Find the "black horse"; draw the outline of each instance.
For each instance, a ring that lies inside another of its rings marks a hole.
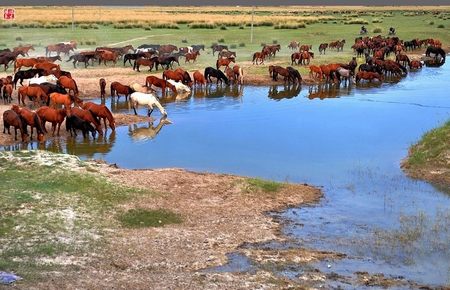
[[[125,67],[127,60],[131,66],[132,65],[131,60],[135,60],[142,57],[145,57],[145,54],[141,52],[137,52],[139,53],[129,53],[124,55],[124,61],[123,63]]]
[[[442,48],[433,46],[429,46],[426,50],[425,55],[430,57],[432,53],[433,54],[434,54],[436,59],[439,55],[440,55],[442,59],[441,63],[444,63],[445,61],[446,54],[444,50]]]
[[[29,86],[37,86],[41,88],[48,96],[52,93],[56,92],[57,93],[63,94],[67,94],[67,91],[62,87],[61,86],[46,82],[45,83],[37,84],[32,84]],[[47,99],[47,103],[46,105],[48,106],[50,102],[50,98]]]
[[[161,66],[165,65],[166,67],[166,69],[173,68],[173,62],[179,63],[177,64],[180,65],[178,59],[178,57],[174,56],[161,56],[157,58],[155,64],[156,62],[156,70],[158,70],[158,65],[162,65]]]
[[[287,67],[287,68],[289,71],[289,78],[292,79],[293,83],[299,82],[297,83],[301,84],[302,80],[302,78],[298,70],[290,66]]]
[[[222,71],[214,68],[212,67],[206,67],[204,71],[204,76],[207,80],[208,82],[212,82],[211,77],[215,77],[217,79],[216,84],[218,84],[220,80],[220,83],[225,82],[226,85],[229,85],[229,81],[228,79]]]
[[[379,73],[380,75],[383,74],[382,69],[376,65],[365,63],[367,64],[362,64],[360,65],[358,70],[360,71],[375,72]]]
[[[191,45],[191,46],[194,51],[198,51],[203,50],[204,52],[205,48],[205,45]]]
[[[74,68],[76,68],[77,63],[79,62],[83,62],[85,63],[85,67],[86,69],[89,64],[89,60],[93,60],[97,58],[96,57],[95,54],[77,54],[70,56],[67,62],[73,61]]]
[[[36,76],[37,75],[40,77],[44,75],[45,71],[46,70],[40,69],[30,69],[22,71],[17,71],[15,75],[13,80],[14,86],[16,89],[17,81],[20,80],[20,85],[23,85],[23,80],[26,79],[30,79]]]

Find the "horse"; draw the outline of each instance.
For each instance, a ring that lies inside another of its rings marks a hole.
[[[76,69],[78,61],[79,62],[84,62],[85,66],[86,69],[89,64],[89,62],[92,58],[92,60],[96,58],[96,56],[91,54],[83,54],[79,53],[81,54],[75,54],[69,57],[69,58],[66,62],[74,61],[73,62],[74,69],[75,67]]]
[[[299,52],[295,52],[291,54],[291,65],[298,64],[300,64],[302,60],[302,57],[303,53]],[[298,59],[298,63],[297,61]]]
[[[33,84],[50,83],[57,84],[58,80],[54,75],[49,75],[47,76],[35,77],[30,79],[28,83],[29,83],[29,85]]]
[[[308,50],[312,49],[312,45],[301,45],[299,49],[299,52],[306,51],[310,51]]]
[[[60,60],[58,61],[62,61],[61,57],[59,56],[55,56],[51,57],[38,57],[36,58],[38,62],[48,62],[55,63],[53,62]]]
[[[319,52],[322,56],[322,51],[324,55],[325,53],[325,52],[328,46],[328,43],[323,43],[319,45]]]
[[[45,51],[45,56],[51,56],[51,52],[56,52],[58,56],[59,56],[61,52],[64,52],[66,56],[67,55],[68,55],[70,51],[75,51],[73,50],[77,48],[77,45],[75,41],[71,41],[70,43],[62,43],[54,44],[46,46]]]
[[[301,54],[301,59],[299,60],[299,64],[309,65],[311,57],[312,58],[314,58],[314,53],[307,51],[303,51]]]
[[[174,72],[181,74],[183,78],[182,81],[182,83],[190,87],[192,87],[193,82],[189,73],[181,68],[179,66]]]
[[[309,75],[311,79],[319,77],[320,80],[322,80],[322,71],[320,67],[318,66],[310,65],[309,68],[310,70]]]
[[[193,50],[194,51],[198,51],[203,50],[204,52],[205,48],[205,45],[191,45],[191,46]]]
[[[73,91],[74,95],[77,96],[79,95],[79,91],[76,83],[73,79],[66,76],[61,76],[58,80],[57,84],[64,88],[68,90],[68,92]]]
[[[50,72],[44,72],[44,76],[48,75],[52,75],[56,77],[58,79],[63,76],[65,76],[72,79],[72,77],[71,73],[67,71],[58,70],[54,70]]]
[[[236,52],[231,51],[227,50],[223,50],[218,53],[218,59],[221,58],[232,58],[230,57],[236,58]]]
[[[106,94],[106,82],[104,78],[100,78],[99,83],[100,88],[100,92],[101,98],[105,98]]]
[[[161,79],[155,76],[148,76],[147,78],[146,76],[146,81],[145,86],[149,88],[153,85],[153,86],[161,88],[163,97],[165,96],[166,92],[166,88],[170,88],[175,94],[177,92],[176,87],[170,83],[165,79]],[[163,76],[164,78],[164,73]]]
[[[141,65],[150,67],[149,68],[149,71],[152,71],[153,68],[157,59],[157,57],[149,59],[145,58],[140,58],[136,59],[133,66],[133,70],[138,70],[136,71],[140,72],[139,68]]]
[[[36,58],[22,58],[20,59],[16,59],[14,63],[14,73],[18,70],[19,70],[23,67],[32,67],[38,62]]]
[[[171,52],[176,51],[178,50],[177,46],[169,44],[165,45],[161,45],[158,50],[160,54],[169,53],[173,53]]]
[[[64,88],[63,88],[58,85],[50,83],[44,82],[45,83],[37,84],[30,84],[29,87],[40,87],[49,97],[50,95],[50,94],[55,92],[58,93],[63,94],[67,94],[67,93]],[[50,98],[51,97],[47,98],[47,102],[46,105],[48,106],[50,102]]]
[[[26,142],[26,141],[28,137],[27,130],[27,126],[25,120],[18,114],[14,111],[12,110],[5,110],[3,114],[3,125],[4,127],[3,132],[5,135],[6,131],[10,134],[10,127],[13,126],[14,128],[14,132],[15,140],[17,140],[17,130],[18,128],[21,134],[22,142]]]
[[[438,55],[442,58],[442,61],[440,62],[444,63],[445,61],[446,54],[444,50],[440,47],[432,46],[428,46],[425,53],[426,56],[431,56],[431,54],[434,54],[435,56],[436,59]]]
[[[405,54],[397,54],[396,57],[396,62],[400,64],[401,63],[403,63],[403,65],[410,65],[410,61],[409,57]]]
[[[422,67],[422,63],[420,61],[416,60],[412,60],[412,62],[411,60],[409,64],[410,68],[410,69],[414,70],[421,69]]]
[[[123,62],[123,64],[125,67],[127,60],[131,66],[132,65],[131,60],[135,60],[135,62],[138,58],[145,57],[145,54],[141,52],[137,53],[128,53],[124,55]]]
[[[278,80],[278,75],[282,75],[284,77],[284,81],[285,83],[288,82],[290,83],[291,75],[290,71],[287,69],[280,66],[275,66],[271,65],[270,67],[269,65],[269,73],[272,77],[273,80],[276,81]]]
[[[207,80],[207,82],[212,82],[211,77],[215,77],[217,79],[216,84],[218,84],[220,80],[220,83],[225,82],[226,85],[229,85],[229,81],[227,77],[225,76],[223,72],[217,69],[215,69],[212,67],[206,67],[204,71],[204,76]]]
[[[103,119],[105,128],[105,132],[107,129],[106,119],[108,119],[109,126],[114,132],[115,128],[115,121],[113,116],[110,110],[104,105],[94,104],[96,103],[90,102],[84,102],[82,106],[82,109],[87,110],[89,110],[96,118]]]
[[[3,86],[3,95],[4,103],[11,103],[12,101],[13,86],[11,84],[7,84]]]
[[[118,82],[112,82],[110,86],[111,95],[113,98],[116,94],[118,98],[120,98],[120,94],[124,95],[126,99],[127,100],[128,100],[128,96],[134,92],[134,90],[130,87],[122,84]]]
[[[158,66],[161,65],[161,66],[165,65],[167,70],[170,68],[173,68],[173,62],[175,62],[179,65],[178,57],[172,56],[160,56],[156,59],[155,64],[156,62],[156,70],[158,70]]]
[[[224,45],[213,44],[211,47],[212,49],[213,57],[215,53],[215,52],[219,52],[225,49],[228,49],[228,46]]]
[[[365,80],[369,80],[370,83],[373,79],[376,79],[380,81],[381,83],[383,80],[383,75],[375,72],[359,71],[356,75],[356,83],[359,83],[361,79]]]
[[[100,50],[98,51],[97,52],[98,62],[99,66],[103,60],[103,62],[106,67],[106,61],[110,61],[113,62],[114,67],[117,62],[117,59],[119,56],[117,52],[113,51],[104,50]]]
[[[292,50],[295,50],[299,47],[300,43],[296,41],[291,41],[287,47]]]
[[[173,81],[175,80],[166,80],[168,81],[166,82],[174,87],[176,92],[179,93],[190,93],[191,91],[191,90],[188,86],[183,84],[184,83]]]
[[[63,105],[65,109],[68,116],[71,115],[71,106],[77,99],[73,96],[67,94],[63,94],[54,92],[50,94],[50,100],[49,105],[56,109],[56,106],[59,104]]]
[[[234,79],[237,80],[238,84],[241,84],[241,86],[244,82],[244,75],[243,70],[240,66],[236,65],[234,65],[233,68]]]
[[[216,63],[216,69],[219,70],[221,66],[226,66],[224,67],[228,68],[230,63],[233,62],[233,63],[235,62],[235,58],[234,57],[231,57],[227,58],[222,58],[217,60]]]
[[[194,81],[194,85],[200,84],[200,86],[205,85],[206,85],[207,82],[204,76],[201,72],[197,70],[193,73]]]
[[[298,70],[297,70],[292,67],[288,66],[286,69],[288,70],[290,74],[289,78],[292,79],[294,84],[298,82],[300,85],[302,81],[302,78]]]
[[[159,102],[157,98],[154,94],[148,94],[139,92],[135,92],[130,95],[130,99],[135,115],[137,115],[136,107],[140,105],[148,106],[148,112],[147,114],[150,118],[150,116],[153,111],[155,105],[160,111],[162,115],[167,116],[167,112],[166,111]]]
[[[48,101],[48,95],[45,93],[43,89],[38,86],[24,86],[19,88],[18,93],[18,104],[20,105],[21,100],[23,105],[25,105],[25,97],[28,96],[30,100],[32,100],[34,104],[35,108],[41,100],[47,103]]]
[[[258,59],[260,62],[260,64],[263,64],[266,57],[267,56],[265,52],[255,52],[253,55],[252,59],[253,63],[254,64],[258,65]]]
[[[30,70],[21,71],[17,71],[19,72],[15,73],[13,82],[14,84],[14,88],[17,88],[17,83],[20,79],[20,85],[23,85],[23,80],[32,78],[38,75],[39,77],[43,75],[44,71],[45,70],[39,69],[28,69]]]
[[[25,54],[21,51],[18,51],[14,52],[7,52],[0,55],[0,65],[4,65],[5,71],[9,68],[9,63],[16,60],[19,54],[20,55],[25,56]]]
[[[165,70],[162,75],[162,77],[164,80],[171,79],[175,81],[183,81],[184,79],[183,73],[181,71]]]
[[[32,67],[35,69],[43,69],[45,71],[51,71],[55,69],[58,70],[60,70],[60,65],[48,62],[40,62],[42,63],[37,63]]]
[[[47,121],[51,123],[52,125],[52,136],[56,135],[55,134],[56,127],[58,127],[57,134],[57,136],[60,136],[60,127],[66,116],[66,110],[62,109],[56,109],[46,106],[44,106],[39,108],[36,112],[39,117],[40,117],[42,124],[43,129],[46,131],[45,125]]]
[[[99,134],[99,135],[103,135],[102,127],[101,126],[100,122],[94,115],[90,110],[85,110],[77,107],[73,107],[71,110],[71,113],[76,116],[80,118],[93,124]]]
[[[344,84],[346,87],[348,79],[349,80],[352,80],[353,76],[352,72],[351,70],[340,67],[336,69],[336,76],[339,83],[341,82],[341,78],[344,78],[345,82]]]
[[[30,110],[26,108],[22,108],[17,105],[13,104],[15,105],[12,105],[12,110],[20,116],[22,117],[26,124],[25,126],[29,125],[31,128],[31,132],[30,137],[32,140],[33,132],[33,128],[36,128],[37,138],[38,141],[40,142],[44,141],[44,136],[45,130],[43,129],[41,121],[39,117],[36,113],[36,112]]]
[[[75,137],[77,136],[76,131],[78,129],[82,130],[83,137],[85,138],[87,137],[89,132],[91,132],[93,138],[95,139],[96,135],[96,132],[93,126],[89,122],[82,119],[77,116],[73,115],[69,116],[67,116],[66,121],[66,130],[69,131],[71,136],[72,136],[72,132]]]
[[[185,56],[185,63],[188,62],[190,63],[191,59],[194,63],[195,62],[197,58],[200,54],[200,52],[198,51],[193,51],[195,52],[186,53]]]
[[[13,52],[19,51],[23,52],[27,56],[29,56],[28,52],[31,50],[33,51],[35,50],[33,45],[27,45],[25,46],[20,46],[13,48]]]

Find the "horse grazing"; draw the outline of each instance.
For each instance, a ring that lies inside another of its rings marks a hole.
[[[188,72],[186,71],[181,68],[178,68],[174,71],[177,73],[181,74],[183,78],[182,81],[182,83],[190,87],[191,87],[193,83],[191,78]]]
[[[3,132],[5,135],[6,131],[10,134],[10,127],[13,126],[14,128],[15,136],[15,140],[17,140],[17,132],[18,128],[21,134],[22,142],[26,141],[28,137],[27,130],[27,126],[25,120],[18,114],[15,111],[11,110],[5,110],[3,114],[3,125],[4,127]]]
[[[216,84],[218,84],[220,80],[220,83],[225,82],[226,85],[229,85],[229,81],[227,77],[225,76],[223,72],[217,69],[215,69],[212,67],[206,67],[204,71],[204,76],[207,80],[207,82],[212,82],[211,77],[215,77],[217,80],[216,79]]]
[[[11,103],[12,101],[13,86],[12,85],[8,83],[3,86],[3,95],[4,103]]]
[[[289,66],[289,67],[285,68],[289,71],[290,75],[289,78],[292,79],[292,80],[294,84],[297,83],[301,84],[302,80],[302,79],[301,75],[297,69],[293,69],[295,68]]]
[[[33,67],[39,61],[35,58],[23,58],[19,59],[16,59],[14,63],[14,73],[18,70],[19,70],[23,67]]]
[[[200,54],[200,53],[197,49],[197,51],[190,52],[185,54],[185,63],[188,62],[190,63],[191,59],[194,63],[195,62],[197,58]]]
[[[273,80],[276,81],[278,80],[278,75],[280,75],[284,77],[284,81],[286,84],[286,82],[290,83],[291,78],[291,74],[289,70],[280,66],[275,66],[271,65],[270,67],[269,65],[269,74],[271,75]]]
[[[252,60],[253,64],[259,65],[258,64],[258,59],[260,62],[260,64],[263,64],[266,57],[267,56],[265,52],[255,52],[253,55]]]
[[[204,76],[201,72],[197,70],[193,73],[194,81],[194,85],[200,84],[200,86],[205,85],[206,85],[207,82]]]
[[[33,132],[33,128],[36,128],[37,138],[38,141],[40,142],[44,141],[44,136],[45,130],[43,129],[41,121],[37,113],[26,108],[22,108],[17,105],[12,105],[12,110],[20,116],[21,116],[27,126],[29,125],[31,128],[31,132],[30,137],[32,140]]]
[[[90,123],[90,122],[84,120],[74,115],[73,115],[66,117],[66,130],[69,131],[71,136],[77,136],[76,130],[78,129],[81,130],[84,138],[88,137],[88,133],[91,132],[93,138],[95,139],[96,133],[95,129],[94,128]]]
[[[359,71],[356,75],[356,83],[359,83],[361,79],[362,80],[367,80],[370,82],[374,79],[376,79],[380,81],[381,83],[383,80],[383,75],[373,72]]]
[[[46,104],[48,101],[48,96],[44,91],[43,89],[38,86],[24,86],[19,88],[18,93],[18,104],[20,105],[21,100],[23,105],[25,105],[25,97],[28,96],[28,98],[34,102],[34,106],[37,107],[37,106],[40,101],[44,101]]]
[[[55,134],[56,127],[58,127],[57,134],[57,136],[60,136],[60,127],[66,116],[66,110],[62,109],[55,109],[47,106],[43,106],[36,111],[41,120],[43,129],[46,131],[46,130],[45,126],[47,121],[51,123],[52,125],[52,136],[56,135]]]
[[[58,80],[57,84],[64,88],[68,90],[68,92],[73,91],[74,95],[77,96],[79,95],[79,91],[76,83],[73,79],[66,76],[61,76]]]
[[[190,93],[191,91],[191,89],[186,85],[180,82],[177,82],[173,80],[167,80],[167,83],[173,86],[175,89],[177,93]]]
[[[100,122],[94,115],[90,110],[85,110],[77,107],[73,107],[71,110],[71,113],[76,116],[84,120],[93,124],[99,134],[99,135],[103,135],[102,127],[101,126]]]
[[[328,48],[328,44],[327,43],[323,43],[319,45],[319,52],[322,56],[322,51],[324,55],[327,48]]]
[[[152,85],[156,87],[157,87],[161,88],[163,97],[165,96],[166,92],[166,88],[168,88],[172,90],[172,92],[176,93],[177,92],[175,86],[171,84],[165,79],[161,79],[155,76],[148,76],[146,79],[146,87],[151,88]]]
[[[100,88],[100,92],[101,98],[105,98],[106,94],[106,82],[104,78],[100,78],[99,83]]]
[[[150,118],[150,116],[153,111],[155,105],[160,111],[162,115],[167,116],[167,112],[159,102],[157,98],[154,94],[148,94],[139,92],[135,92],[130,95],[130,99],[135,115],[137,115],[137,113],[136,108],[140,105],[148,106],[148,112],[147,114]]]
[[[115,128],[115,121],[113,116],[110,110],[104,105],[94,104],[96,103],[90,102],[84,102],[82,106],[82,109],[87,110],[89,110],[96,118],[103,119],[105,128],[105,132],[107,129],[106,119],[108,119],[109,126],[114,132]]]
[[[216,69],[219,70],[221,66],[226,66],[224,67],[228,68],[230,63],[233,62],[233,63],[235,62],[235,58],[234,57],[231,57],[227,58],[222,58],[217,60],[216,63]]]
[[[27,45],[25,46],[20,46],[13,48],[13,52],[20,51],[25,54],[27,55],[25,56],[29,56],[28,52],[31,51],[29,50],[35,51],[34,46],[32,45]]]
[[[127,100],[128,100],[128,96],[134,92],[134,90],[130,87],[122,84],[118,82],[112,82],[110,86],[111,95],[113,98],[116,94],[119,99],[120,97],[120,95],[124,95],[126,99]]]
[[[446,54],[444,50],[440,47],[432,46],[428,46],[426,50],[425,55],[430,57],[432,53],[434,56],[437,60],[438,56],[440,56],[442,60],[441,62],[444,63],[445,61]]]

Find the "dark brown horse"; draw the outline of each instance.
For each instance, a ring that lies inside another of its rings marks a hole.
[[[12,102],[12,98],[13,88],[12,84],[8,84],[10,83],[3,85],[3,95],[4,103],[10,103]]]
[[[230,57],[228,58],[221,58],[216,61],[216,69],[220,69],[221,66],[225,66],[225,68],[228,68],[230,63],[233,62],[233,63],[235,62],[235,58],[234,57]]]
[[[104,78],[100,78],[99,82],[100,90],[101,98],[105,98],[106,94],[106,82]]]
[[[22,117],[26,124],[30,126],[31,127],[31,131],[30,138],[32,139],[33,132],[33,128],[36,128],[37,136],[37,140],[40,142],[44,141],[44,136],[45,130],[43,129],[41,121],[37,113],[26,108],[22,108],[17,105],[13,105],[12,110]]]
[[[0,65],[4,65],[5,71],[8,69],[9,65],[9,63],[15,61],[19,55],[25,56],[25,54],[21,51],[17,51],[15,52],[10,52],[2,53],[0,56]]]
[[[107,129],[106,119],[108,119],[109,125],[110,127],[114,132],[115,128],[115,120],[110,110],[104,105],[94,104],[96,103],[90,102],[84,102],[82,106],[83,110],[88,110],[97,118],[103,119],[105,128],[105,132]]]
[[[3,132],[5,135],[6,131],[10,134],[10,126],[14,127],[15,136],[15,140],[17,140],[17,130],[18,128],[21,134],[22,142],[28,141],[27,140],[28,136],[27,131],[27,126],[25,120],[18,115],[15,111],[11,110],[6,110],[3,114],[3,125],[4,127]]]
[[[381,82],[383,81],[383,75],[381,75],[375,72],[359,71],[356,75],[356,83],[359,83],[361,79],[362,80],[367,80],[370,82],[375,79],[376,79]]]
[[[285,83],[288,82],[290,83],[291,78],[291,74],[289,70],[280,66],[275,66],[271,65],[270,67],[269,65],[269,74],[271,75],[273,80],[276,81],[278,80],[278,75],[280,75],[284,77],[284,81]]]
[[[198,51],[193,51],[195,52],[187,53],[185,55],[185,63],[188,62],[192,61],[195,62],[197,58],[200,54],[200,52]]]
[[[155,64],[157,57],[149,59],[145,58],[140,58],[136,59],[133,66],[133,70],[138,70],[136,71],[140,72],[139,68],[142,64],[142,66],[147,66],[149,67],[149,71],[153,71],[152,70]]]
[[[146,87],[151,88],[152,85],[156,87],[157,87],[161,88],[162,92],[162,95],[165,96],[166,94],[166,88],[170,88],[174,94],[175,93],[177,92],[175,86],[171,84],[165,79],[161,79],[155,76],[148,76],[146,79]]]
[[[86,110],[76,107],[75,107],[71,109],[73,115],[74,115],[80,118],[93,124],[97,131],[100,135],[103,135],[103,131],[100,122],[94,115],[90,110]]]
[[[41,120],[43,129],[46,131],[45,125],[47,121],[51,123],[52,125],[52,136],[56,135],[55,134],[56,127],[58,127],[57,134],[57,136],[60,136],[60,127],[66,116],[66,110],[64,109],[55,109],[47,106],[43,106],[36,111]]]
[[[267,56],[265,52],[255,52],[253,55],[252,59],[253,63],[254,64],[258,65],[258,61],[260,61],[260,64],[263,64],[266,57]]]
[[[128,96],[134,92],[134,90],[129,86],[124,85],[118,82],[112,82],[110,86],[111,95],[113,98],[116,94],[119,99],[120,97],[120,95],[124,95],[126,99],[127,100],[128,100]]]

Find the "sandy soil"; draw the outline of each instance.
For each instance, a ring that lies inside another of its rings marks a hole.
[[[255,274],[239,273],[207,273],[201,271],[209,267],[221,265],[227,261],[226,254],[237,250],[241,244],[284,239],[279,235],[280,224],[264,213],[268,211],[277,211],[287,207],[316,202],[322,195],[320,190],[307,185],[288,184],[275,193],[268,193],[250,188],[245,178],[231,175],[203,173],[197,173],[179,169],[133,170],[121,169],[104,163],[99,171],[112,181],[127,185],[165,193],[151,196],[144,196],[128,204],[123,205],[123,208],[169,209],[183,216],[183,223],[159,228],[131,229],[122,229],[111,234],[102,253],[91,255],[92,262],[73,273],[60,273],[61,276],[34,286],[38,288],[57,289],[95,289],[111,287],[117,289],[203,289],[278,288],[281,280],[268,271],[259,271]],[[336,257],[331,254],[303,250],[296,253],[303,262],[326,257]],[[258,250],[246,250],[247,256],[256,256]],[[305,286],[309,282],[301,281]]]

